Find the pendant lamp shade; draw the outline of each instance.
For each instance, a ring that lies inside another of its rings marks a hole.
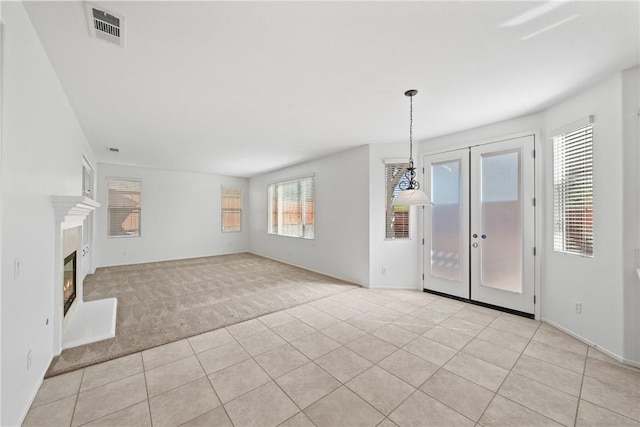
[[[394,206],[407,206],[432,205],[432,203],[424,191],[420,190],[420,185],[415,179],[416,174],[412,154],[412,127],[413,123],[412,112],[412,99],[418,92],[417,90],[413,89],[405,92],[405,96],[410,97],[410,149],[409,166],[405,173],[406,181],[408,184],[405,188],[401,188],[402,191],[393,199],[392,204]]]
[[[426,194],[422,190],[416,189],[409,189],[402,191],[393,199],[392,204],[394,206],[403,206],[426,205],[432,205],[432,203]]]

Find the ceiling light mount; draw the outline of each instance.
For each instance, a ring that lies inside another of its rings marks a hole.
[[[431,201],[425,193],[420,189],[420,185],[416,180],[416,175],[414,163],[412,155],[412,150],[413,140],[412,136],[413,130],[413,97],[419,92],[415,89],[410,89],[404,93],[410,100],[410,116],[409,137],[410,147],[409,166],[405,173],[405,179],[400,182],[399,186],[402,191],[394,198],[392,205],[396,206],[427,205],[432,205]]]

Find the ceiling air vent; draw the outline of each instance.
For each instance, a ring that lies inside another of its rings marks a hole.
[[[125,19],[104,9],[86,2],[87,16],[88,16],[90,36],[94,37],[125,48],[125,24]]]

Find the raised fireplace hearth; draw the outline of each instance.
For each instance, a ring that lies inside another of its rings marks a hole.
[[[84,221],[100,204],[90,198],[81,196],[52,196],[57,231],[56,236],[56,263],[54,287],[53,332],[54,354],[59,354],[64,349],[115,337],[117,300],[113,298],[85,302],[83,298],[83,281],[87,258],[79,255],[82,251],[83,233],[86,233]]]

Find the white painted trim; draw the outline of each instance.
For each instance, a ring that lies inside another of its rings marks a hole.
[[[403,163],[408,163],[408,158],[393,158],[389,159],[384,159],[383,162],[386,166],[386,164]]]
[[[609,350],[605,348],[601,347],[595,343],[568,329],[556,323],[545,318],[542,318],[541,321],[546,323],[580,341],[589,346],[594,348],[621,363],[636,367],[640,367],[640,363],[628,360]]]
[[[450,151],[498,142],[539,134],[539,131],[533,130],[526,130],[528,131],[519,132],[497,137],[491,137],[479,140],[461,140],[460,142],[452,143],[449,141],[440,142],[420,141],[423,142],[427,142],[427,149],[418,154],[423,157],[428,155],[444,153]]]
[[[375,290],[391,290],[396,291],[394,290],[405,291],[418,291],[427,294],[427,293],[423,291],[424,290],[419,287],[407,287],[403,286],[395,287],[387,285],[383,286],[378,286],[368,287],[368,289]]]
[[[550,140],[557,136],[574,131],[580,128],[588,125],[594,123],[594,115],[589,115],[556,129],[555,129],[548,133]]]
[[[271,183],[266,186],[268,187],[272,185],[288,183],[289,182],[301,180],[307,178],[315,178],[316,175],[314,171],[311,173],[302,175],[289,178],[282,179],[275,182],[271,182]]]
[[[534,258],[534,294],[536,297],[536,303],[534,307],[534,318],[539,321],[541,314],[541,306],[542,298],[541,294],[542,272],[542,266],[544,257],[545,249],[544,231],[546,226],[544,219],[544,202],[543,161],[544,150],[539,131],[533,133],[534,141],[535,158],[534,165],[534,195],[536,202],[534,213],[534,242],[536,249],[536,255]]]
[[[369,288],[369,286],[364,284],[356,283],[351,280],[322,272],[303,266],[272,257],[252,251],[246,251],[248,253],[268,259],[272,260],[299,268],[319,274],[339,280],[349,283],[349,284],[366,288]]]
[[[534,316],[536,320],[541,320],[541,296],[542,270],[545,247],[544,231],[546,225],[544,221],[544,204],[543,157],[545,153],[542,142],[540,129],[509,134],[499,137],[486,138],[473,143],[468,141],[454,144],[448,142],[428,146],[430,148],[417,154],[418,165],[422,170],[422,182],[425,183],[424,156],[439,154],[466,148],[528,136],[533,136],[536,154],[534,166],[534,196],[536,200],[535,213],[535,232],[534,237],[536,252],[534,259],[534,291],[536,298],[536,303],[534,307]],[[421,274],[425,273],[425,245],[419,245],[422,247],[416,252],[420,255],[419,265],[421,269]],[[419,212],[418,235],[424,238],[424,208]],[[421,280],[421,287],[424,288],[424,280]],[[638,274],[640,278],[640,268]]]
[[[142,182],[142,178],[138,177],[123,177],[111,176],[107,176],[104,178],[106,182],[107,181],[113,180],[114,181],[121,181]],[[116,166],[120,166],[122,165],[118,165]]]

